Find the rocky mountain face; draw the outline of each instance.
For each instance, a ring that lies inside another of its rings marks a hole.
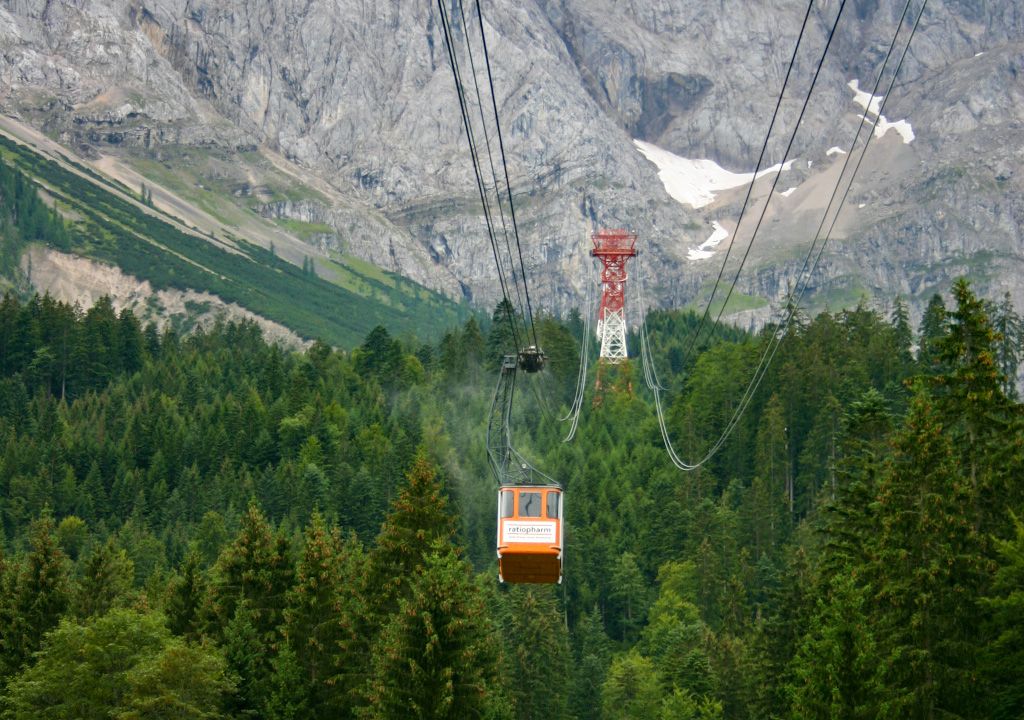
[[[317,3],[278,0],[6,0],[0,7],[0,107],[84,156],[158,157],[168,147],[208,148],[241,158],[265,151],[281,155],[331,190],[313,198],[253,203],[250,209],[267,217],[299,220],[333,228],[312,240],[325,252],[339,248],[455,296],[491,306],[500,295],[472,173],[437,6],[429,2],[345,0]],[[736,231],[745,185],[722,189],[707,203],[680,202],[668,176],[634,144],[638,139],[686,159],[709,159],[736,174],[753,171],[807,5],[796,0],[721,0],[497,0],[482,5],[528,280],[537,305],[557,313],[582,304],[586,285],[597,281],[587,237],[598,226],[629,226],[640,234],[649,303],[667,307],[702,302],[732,242],[726,277],[732,276],[764,203],[766,215],[737,288],[747,300],[744,319],[762,323],[794,282],[843,163],[868,99],[854,90],[870,90],[905,4],[891,0],[848,0],[784,172],[758,179],[752,207]],[[989,298],[1008,292],[1024,308],[1024,183],[1019,168],[1024,157],[1024,7],[1013,1],[931,0],[883,114],[889,122],[905,121],[910,135],[894,128],[874,139],[807,293],[811,307],[838,307],[865,295],[882,304],[902,293],[915,310],[965,272]],[[780,162],[840,2],[828,0],[813,8],[765,165]],[[466,44],[479,51],[480,33],[470,6],[448,3],[464,73],[470,77]],[[716,222],[730,233],[728,239],[710,246]]]

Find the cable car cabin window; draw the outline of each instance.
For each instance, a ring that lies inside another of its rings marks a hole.
[[[514,515],[515,503],[515,493],[511,491],[502,491],[500,494],[500,518],[509,518]]]
[[[541,493],[537,492],[521,492],[519,494],[519,517],[542,517],[542,512]]]
[[[559,494],[556,492],[548,492],[546,495],[547,518],[552,519],[558,519],[559,515]]]

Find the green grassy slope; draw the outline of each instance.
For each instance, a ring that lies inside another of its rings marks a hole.
[[[339,347],[354,347],[378,323],[396,335],[410,331],[427,340],[468,316],[467,309],[398,275],[349,263],[340,268],[335,284],[276,257],[272,252],[239,238],[233,238],[234,248],[183,231],[157,213],[149,214],[96,180],[86,179],[26,147],[0,135],[0,154],[47,190],[75,219],[70,230],[72,251],[117,265],[125,272],[150,281],[154,287],[208,291],[286,326],[305,338],[320,338]]]

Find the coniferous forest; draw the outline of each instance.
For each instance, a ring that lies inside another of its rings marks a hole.
[[[1022,334],[1020,317],[1008,302],[986,303],[963,280],[931,302],[917,330],[898,299],[887,316],[865,307],[798,320],[726,446],[702,469],[683,475],[668,463],[646,391],[628,363],[606,378],[599,402],[586,405],[575,440],[562,443],[583,326],[579,316],[538,322],[550,369],[521,381],[513,421],[517,448],[566,487],[567,558],[562,586],[499,586],[494,555],[495,485],[486,463],[484,434],[498,363],[509,342],[501,308],[486,322],[472,318],[433,344],[376,328],[349,354],[317,342],[301,353],[266,344],[253,324],[222,323],[185,337],[141,324],[105,299],[88,309],[8,293],[0,304],[0,708],[2,718],[657,718],[1022,718],[1024,707],[1024,424],[1015,386]],[[688,360],[683,348],[698,319],[687,312],[655,312],[648,318],[652,350],[668,392],[670,429],[678,451],[700,456],[723,430],[774,327],[754,336],[729,330]],[[27,212],[45,226],[44,210]],[[3,221],[16,228],[21,210]]]

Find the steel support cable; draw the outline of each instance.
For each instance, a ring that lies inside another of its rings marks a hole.
[[[550,420],[558,422],[555,413],[545,395],[538,388],[542,381],[542,377],[546,376],[548,373],[527,373],[527,383],[537,403],[541,410],[543,416]]]
[[[790,293],[786,317],[781,328],[777,329],[768,343],[750,384],[727,430],[729,434],[753,398],[788,330],[825,248],[849,193],[875,131],[881,119],[886,99],[890,96],[914,35],[927,4],[925,0],[912,28],[898,64],[890,81],[888,89],[880,104],[878,113],[872,125],[833,218],[819,248],[818,253],[798,293],[795,289],[800,286],[803,270],[799,276],[797,284]],[[872,97],[876,93],[912,1],[908,0],[872,91]],[[804,270],[811,254],[839,187],[846,167],[844,161],[844,172],[840,174],[829,203],[805,261]],[[856,141],[865,122],[867,111],[861,117],[847,161],[852,156]],[[723,438],[716,444],[719,448],[727,436],[724,432]]]
[[[695,470],[700,465],[692,465],[685,462],[678,456],[670,439],[661,401],[661,391],[655,383],[647,383],[654,396],[657,417],[660,431],[667,454],[674,465],[680,470]],[[641,336],[641,345],[642,359],[645,366],[652,364],[649,350],[646,340]]]
[[[573,415],[575,406],[585,384],[586,366],[588,359],[590,320],[590,312],[592,289],[592,284],[587,284],[587,293],[584,305],[584,333],[580,345],[580,357],[574,398],[570,409],[565,416],[559,418],[560,423],[566,421]]]
[[[481,125],[485,141],[485,146],[498,210],[509,263],[512,271],[512,281],[518,301],[518,311],[526,317],[526,307],[523,302],[523,295],[520,290],[517,277],[515,260],[512,251],[508,228],[501,200],[501,192],[494,163],[490,137],[487,127],[487,122],[484,115],[484,106],[477,77],[477,71],[471,44],[469,40],[468,27],[463,9],[463,2],[458,3],[462,25],[466,34],[466,51],[469,60],[474,89],[476,96]],[[525,273],[523,276],[525,285]]]
[[[438,0],[438,8],[444,32],[446,46],[453,73],[460,109],[467,136],[474,173],[484,212],[488,233],[507,310],[510,327],[517,347],[523,347],[514,318],[506,280],[504,276],[490,209],[487,199],[486,185],[480,166],[479,154],[473,134],[471,121],[452,36],[451,25],[442,0]],[[532,483],[534,474],[541,476],[550,483],[556,484],[553,479],[537,470],[511,444],[511,412],[515,378],[515,364],[507,381],[507,398],[504,402],[501,417],[502,432],[501,457],[492,458],[496,463],[494,467],[500,482],[512,459],[518,462],[517,472]],[[493,420],[494,406],[498,399],[499,391],[506,382],[504,369],[492,402],[492,418],[488,425],[487,442],[489,455],[494,447],[491,435]],[[527,312],[536,344],[537,336],[526,284],[525,267],[523,265],[523,280],[527,301]],[[495,182],[495,194],[500,208],[500,193]],[[515,222],[510,189],[509,199],[513,220]],[[514,280],[514,260],[509,249],[510,259],[513,269]],[[481,110],[484,131],[486,137],[486,123]],[[493,81],[490,88],[493,95]],[[494,105],[497,123],[496,103]],[[490,77],[489,63],[488,59],[488,72]],[[499,142],[501,142],[499,124]],[[486,43],[484,39],[485,51],[486,57]],[[522,258],[520,249],[520,265]],[[489,158],[491,157],[488,143]],[[474,69],[474,84],[476,78]]]
[[[645,383],[649,388],[654,382],[648,366],[645,360],[645,344],[646,338],[644,332],[644,326],[646,319],[646,312],[643,288],[641,257],[639,252],[634,262],[636,270],[635,275],[637,288],[638,304],[641,318],[638,330],[638,335],[640,342],[640,350],[641,364],[644,374]]]
[[[587,362],[587,356],[589,345],[586,335],[589,331],[589,323],[585,323],[584,330],[585,335],[581,338],[580,349],[580,356],[576,383],[574,391],[574,396],[570,408],[565,415],[559,418],[559,422],[565,422],[575,413],[577,403],[581,394],[581,390],[585,382],[585,369]]]
[[[665,419],[661,399],[662,388],[657,382],[657,378],[653,368],[653,357],[650,350],[649,343],[646,333],[641,332],[640,336],[641,348],[641,360],[647,386],[653,393],[659,428],[667,454],[676,467],[683,470],[692,470],[699,466],[688,464],[679,457],[672,444]],[[643,276],[638,264],[638,278]],[[642,279],[638,282],[642,286]]]
[[[544,393],[537,388],[541,381],[542,373],[528,374],[528,378],[534,378],[528,381],[530,385],[531,391],[541,409],[544,416],[550,420],[557,420],[554,412]]]
[[[649,350],[649,339],[645,331],[646,321],[646,312],[643,288],[643,277],[641,261],[638,253],[636,261],[636,275],[639,300],[639,304],[641,311],[641,321],[639,331],[641,362],[646,385],[653,390],[655,385],[664,390],[657,381],[656,377],[651,366],[647,361]]]
[[[797,136],[801,123],[811,98],[818,79],[846,5],[847,0],[842,0],[826,41],[822,54],[819,60],[809,88],[781,161],[784,166]],[[725,299],[712,327],[712,332],[719,324],[751,251],[764,218],[772,196],[781,177],[781,169],[773,179],[769,192],[739,266],[731,283]],[[689,357],[684,354],[684,364]]]
[[[844,204],[860,165],[859,160],[846,186],[845,192],[836,206],[835,202],[864,127],[867,123],[867,107],[861,116],[853,139],[844,159],[843,164],[821,220],[815,232],[809,249],[797,277],[797,283],[790,289],[787,305],[791,310],[785,321],[785,331],[798,308],[810,279]],[[912,0],[907,0],[886,54],[880,67],[871,91],[870,97],[876,97],[890,59],[894,50],[901,30],[911,7]],[[873,132],[880,121],[882,107],[870,129],[869,134],[859,157],[862,161]],[[890,81],[890,85],[885,97],[890,94],[902,63],[902,57]],[[821,233],[835,204],[836,209],[833,219],[824,237]],[[817,257],[812,265],[811,258],[819,239],[823,239]],[[917,26],[916,22],[912,29],[908,44],[904,51],[904,58]],[[798,296],[794,297],[806,273],[806,278]],[[927,3],[925,0],[922,10]],[[811,270],[807,272],[810,264]]]
[[[795,63],[815,0],[809,0],[796,42],[772,116],[753,175],[746,192],[734,232],[732,237],[736,237],[748,206],[751,195],[767,151],[768,146]],[[726,265],[730,256],[733,242],[727,246],[723,261],[706,306],[697,328],[683,352],[684,361],[690,354],[691,350],[696,344],[696,340],[704,326],[709,316],[712,303],[725,271]],[[780,166],[779,175],[783,171]]]
[[[578,426],[580,414],[585,394],[586,375],[589,364],[589,341],[585,340],[583,344],[584,352],[581,364],[581,374],[574,397],[572,406],[569,412],[562,421],[572,418],[569,431],[562,442],[568,442],[573,439]]]
[[[503,299],[507,301],[506,312],[516,346],[522,346],[513,313],[506,280],[500,259],[489,206],[486,197],[485,187],[479,165],[478,154],[469,116],[461,75],[451,35],[450,23],[444,5],[444,0],[438,0],[438,7],[447,50],[453,75],[462,118],[467,137],[474,174],[484,213],[484,217],[500,283]]]
[[[590,338],[592,330],[590,319],[593,313],[592,286],[588,286],[587,318],[584,325],[584,333],[581,354],[581,364],[576,393],[573,403],[573,409],[569,412],[572,416],[572,421],[569,432],[562,442],[569,442],[574,438],[578,425],[585,392],[587,372],[589,366]]]
[[[650,353],[649,346],[650,342],[647,330],[647,317],[646,296],[640,256],[639,253],[636,260],[637,273],[636,271],[639,298],[642,316],[640,325],[641,343],[641,358],[642,360],[646,345],[646,352]],[[667,389],[660,384],[653,362],[651,362],[649,372],[646,363],[642,363],[647,381],[649,387],[652,383],[664,392]],[[653,380],[647,378],[648,372]]]
[[[678,469],[691,470],[699,466],[688,464],[679,457],[675,450],[670,438],[661,401],[661,393],[664,389],[658,383],[652,356],[649,345],[649,339],[646,333],[646,316],[641,325],[640,339],[641,349],[641,362],[647,387],[652,391],[654,398],[657,418],[664,445],[671,461]],[[638,288],[643,297],[643,278],[642,267],[638,256],[637,269]]]
[[[891,93],[927,4],[924,0],[892,77],[887,91],[880,104],[877,114],[842,197],[802,288],[794,299],[796,288],[790,291],[787,315],[781,328],[777,328],[767,343],[756,370],[736,410],[719,439],[700,461],[692,464],[681,461],[671,446],[667,433],[663,430],[663,438],[666,442],[666,449],[674,464],[681,470],[694,470],[708,461],[720,448],[734,429],[754,396],[786,334],[829,239],[867,150],[868,146],[881,119],[885,104]],[[842,179],[867,115],[867,110],[861,117],[855,137],[820,225],[808,253],[804,266],[798,278],[797,287],[810,257],[836,194],[842,183]],[[873,88],[872,97],[876,96],[884,71],[892,52],[910,5],[908,0],[889,49]],[[664,428],[664,420],[658,393],[655,389],[655,395],[660,427]]]
[[[839,208],[828,229],[809,273],[813,275],[829,240],[839,215],[852,188],[853,181],[859,171],[869,144],[881,119],[886,103],[891,95],[897,78],[909,51],[912,41],[928,3],[928,0],[923,0],[922,5],[912,28],[906,44],[903,49],[885,95],[880,102],[877,115],[875,119],[846,189],[840,202]],[[877,81],[872,95],[877,92],[878,83]],[[867,110],[866,108],[861,122],[866,118]],[[802,299],[803,291],[798,299]]]
[[[569,431],[563,441],[564,444],[572,441],[574,437],[578,427],[580,417],[584,394],[581,389],[575,401],[575,406],[572,415],[572,420]]]
[[[514,206],[513,196],[509,178],[505,151],[501,129],[492,74],[483,22],[480,2],[477,0],[476,7],[487,74],[489,83],[498,139],[508,196],[508,200],[514,235],[522,274],[524,291],[526,299],[528,318],[533,333],[535,346],[539,349],[539,342],[535,326],[526,276],[526,269],[522,254],[520,239]]]
[[[536,401],[541,410],[542,415],[547,419],[554,422],[558,421],[545,395],[537,388],[541,381],[542,373],[528,373],[526,381],[531,393]]]

